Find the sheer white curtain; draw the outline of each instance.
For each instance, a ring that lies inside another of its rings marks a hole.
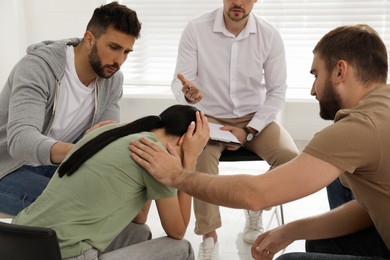
[[[328,31],[338,26],[347,24],[366,23],[373,27],[380,35],[390,50],[390,0],[384,0],[258,0],[254,7],[253,12],[272,23],[280,32],[285,43],[288,71],[288,86],[287,98],[308,98],[313,79],[309,73],[312,60],[312,50],[320,38]],[[122,68],[125,75],[125,90],[133,87],[146,88],[150,91],[163,87],[169,88],[174,72],[178,45],[182,31],[187,23],[194,18],[206,12],[211,11],[222,6],[223,0],[125,0],[120,1],[136,11],[142,24],[141,37],[135,44],[134,50]]]

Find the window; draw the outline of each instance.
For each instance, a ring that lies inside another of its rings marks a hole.
[[[317,42],[325,33],[338,26],[347,24],[366,23],[377,30],[389,49],[390,45],[390,1],[386,0],[259,0],[254,6],[253,13],[271,22],[279,31],[284,41],[287,61],[288,77],[287,81],[288,85],[287,98],[292,99],[310,98],[310,89],[314,79],[309,73],[312,60],[312,50]],[[136,11],[142,24],[141,37],[134,46],[134,52],[129,55],[128,59],[122,68],[125,76],[125,91],[134,88],[149,89],[152,93],[154,89],[165,89],[170,91],[170,85],[174,72],[179,41],[183,29],[190,20],[206,12],[222,7],[223,0],[123,0],[122,2]]]

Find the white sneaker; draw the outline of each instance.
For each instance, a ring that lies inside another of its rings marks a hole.
[[[243,240],[247,243],[252,245],[257,238],[257,237],[264,232],[262,220],[262,211],[257,211],[245,210],[246,221],[245,230],[244,228]]]
[[[218,242],[214,243],[214,241],[213,237],[209,237],[205,239],[204,239],[202,243],[200,244],[198,260],[218,260],[218,246],[219,248]]]

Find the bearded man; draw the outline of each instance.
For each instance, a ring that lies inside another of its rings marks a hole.
[[[57,41],[46,41],[30,46],[27,50],[27,54],[16,64],[0,94],[0,212],[14,216],[34,201],[45,188],[57,167],[63,160],[78,139],[91,130],[114,121],[119,121],[120,112],[118,103],[122,95],[123,75],[119,70],[140,34],[141,25],[135,12],[123,5],[114,2],[95,9],[94,13],[87,26],[83,39],[68,39]]]

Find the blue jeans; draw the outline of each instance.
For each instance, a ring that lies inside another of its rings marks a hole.
[[[40,166],[34,167],[25,165],[3,177],[0,181],[0,212],[12,215],[17,215],[22,210],[34,202],[46,187],[58,166]]]
[[[346,236],[328,239],[314,240],[310,240],[306,241],[306,249],[307,253],[294,253],[282,255],[278,260],[300,259],[307,260],[327,260],[350,259],[356,260],[361,259],[361,260],[376,259],[390,259],[390,252],[386,245],[375,228],[376,227],[372,227]]]
[[[349,201],[354,199],[354,195],[350,189],[342,185],[338,177],[337,179],[327,186],[327,192],[330,209],[333,209]]]

